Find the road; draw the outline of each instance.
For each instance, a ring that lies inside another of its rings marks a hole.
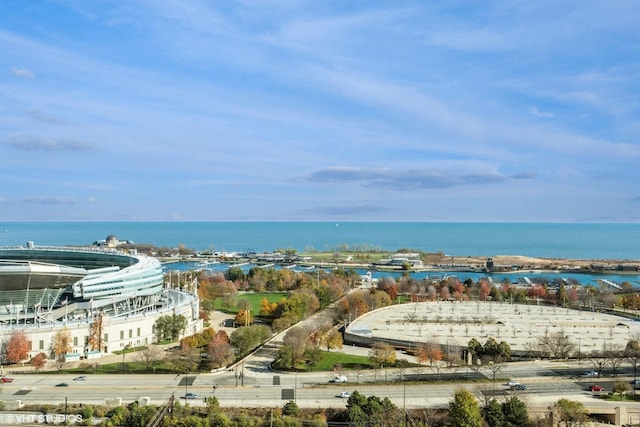
[[[526,396],[530,404],[537,406],[548,405],[563,397],[599,404],[588,389],[589,385],[597,383],[610,392],[614,379],[595,379],[571,378],[571,368],[566,372],[570,375],[558,376],[557,371],[534,363],[512,364],[504,369],[508,376],[528,385],[528,390],[521,392],[512,392],[502,383],[483,382],[479,383],[467,382],[434,383],[428,382],[402,384],[394,381],[401,375],[398,371],[388,370],[386,374],[387,382],[383,371],[364,373],[357,378],[350,372],[349,382],[344,384],[329,384],[330,373],[282,374],[239,366],[239,370],[193,375],[88,375],[86,381],[74,381],[72,375],[59,374],[51,375],[30,374],[15,377],[14,382],[1,385],[0,399],[5,401],[20,400],[25,403],[64,403],[65,399],[70,403],[103,404],[105,399],[120,398],[126,403],[148,396],[155,405],[163,402],[173,394],[177,397],[184,396],[186,392],[196,393],[199,397],[188,402],[192,405],[204,405],[204,397],[215,396],[222,406],[265,407],[279,407],[289,400],[295,400],[300,407],[344,407],[346,400],[339,397],[340,392],[357,390],[364,395],[375,395],[382,398],[387,397],[399,407],[436,407],[447,406],[457,388],[467,388],[479,397],[494,391],[499,395],[514,393]],[[55,387],[62,382],[68,383],[68,387]],[[373,380],[374,374],[379,383],[375,384],[367,382]],[[407,370],[402,374],[408,376],[412,373]],[[464,379],[464,373],[459,372],[460,379]]]

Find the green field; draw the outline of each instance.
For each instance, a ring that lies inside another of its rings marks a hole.
[[[316,365],[310,368],[311,371],[333,371],[336,366],[340,366],[342,370],[371,369],[373,368],[372,362],[365,356],[351,355],[339,352],[329,352],[323,351],[323,356],[320,362]]]
[[[230,314],[236,314],[238,311],[238,301],[243,299],[248,300],[251,304],[251,313],[253,317],[259,315],[262,298],[266,298],[271,303],[276,302],[276,303],[287,297],[287,293],[245,293],[243,294],[239,294],[235,296],[230,306],[226,307],[222,298],[215,299],[215,309]]]

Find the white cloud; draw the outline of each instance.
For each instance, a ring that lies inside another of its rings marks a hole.
[[[35,75],[30,69],[12,67],[10,70],[12,74],[18,77],[20,77],[30,79],[35,79]]]

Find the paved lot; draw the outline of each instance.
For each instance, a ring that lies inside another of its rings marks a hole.
[[[579,311],[566,308],[490,302],[426,302],[391,306],[375,310],[359,317],[348,326],[347,333],[372,340],[381,339],[401,340],[411,343],[433,340],[443,345],[465,347],[473,337],[483,342],[489,337],[509,343],[513,351],[527,351],[528,344],[547,334],[561,333],[569,338],[582,354],[606,348],[624,348],[629,340],[640,334],[640,323],[625,318],[593,311]]]

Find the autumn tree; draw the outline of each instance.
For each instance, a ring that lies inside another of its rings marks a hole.
[[[330,326],[328,329],[322,330],[318,333],[319,344],[325,347],[329,351],[332,349],[341,349],[343,346],[343,341],[342,334],[336,329]]]
[[[278,306],[278,304],[274,302],[275,303],[270,303],[266,297],[263,297],[261,300],[259,315],[261,316],[268,317],[274,316],[273,315]]]
[[[88,345],[91,350],[97,350],[102,351],[104,346],[102,340],[103,318],[102,314],[99,314],[91,324],[89,334],[88,341]]]
[[[393,365],[396,360],[396,353],[394,348],[390,344],[382,342],[375,342],[371,347],[369,351],[369,359],[377,365]]]
[[[58,370],[62,369],[66,361],[66,355],[72,351],[72,345],[71,347],[72,340],[70,331],[66,327],[61,330],[57,331],[53,338],[52,343],[52,350]]]
[[[41,352],[34,356],[31,360],[31,364],[34,368],[37,371],[41,370],[46,364],[47,357],[45,353]]]
[[[8,363],[17,363],[28,358],[29,354],[30,342],[28,338],[24,332],[20,331],[14,331],[10,336],[7,342],[6,347],[6,359]]]
[[[440,345],[436,342],[432,341],[428,341],[424,346],[424,350],[426,358],[429,362],[429,365],[432,366],[434,361],[439,361],[443,359],[443,353]]]
[[[209,344],[207,354],[211,368],[219,368],[233,361],[235,356],[228,336],[225,331],[218,331]]]
[[[234,322],[235,321],[235,326],[249,326],[251,323],[251,310],[249,309],[240,309],[236,314]]]

